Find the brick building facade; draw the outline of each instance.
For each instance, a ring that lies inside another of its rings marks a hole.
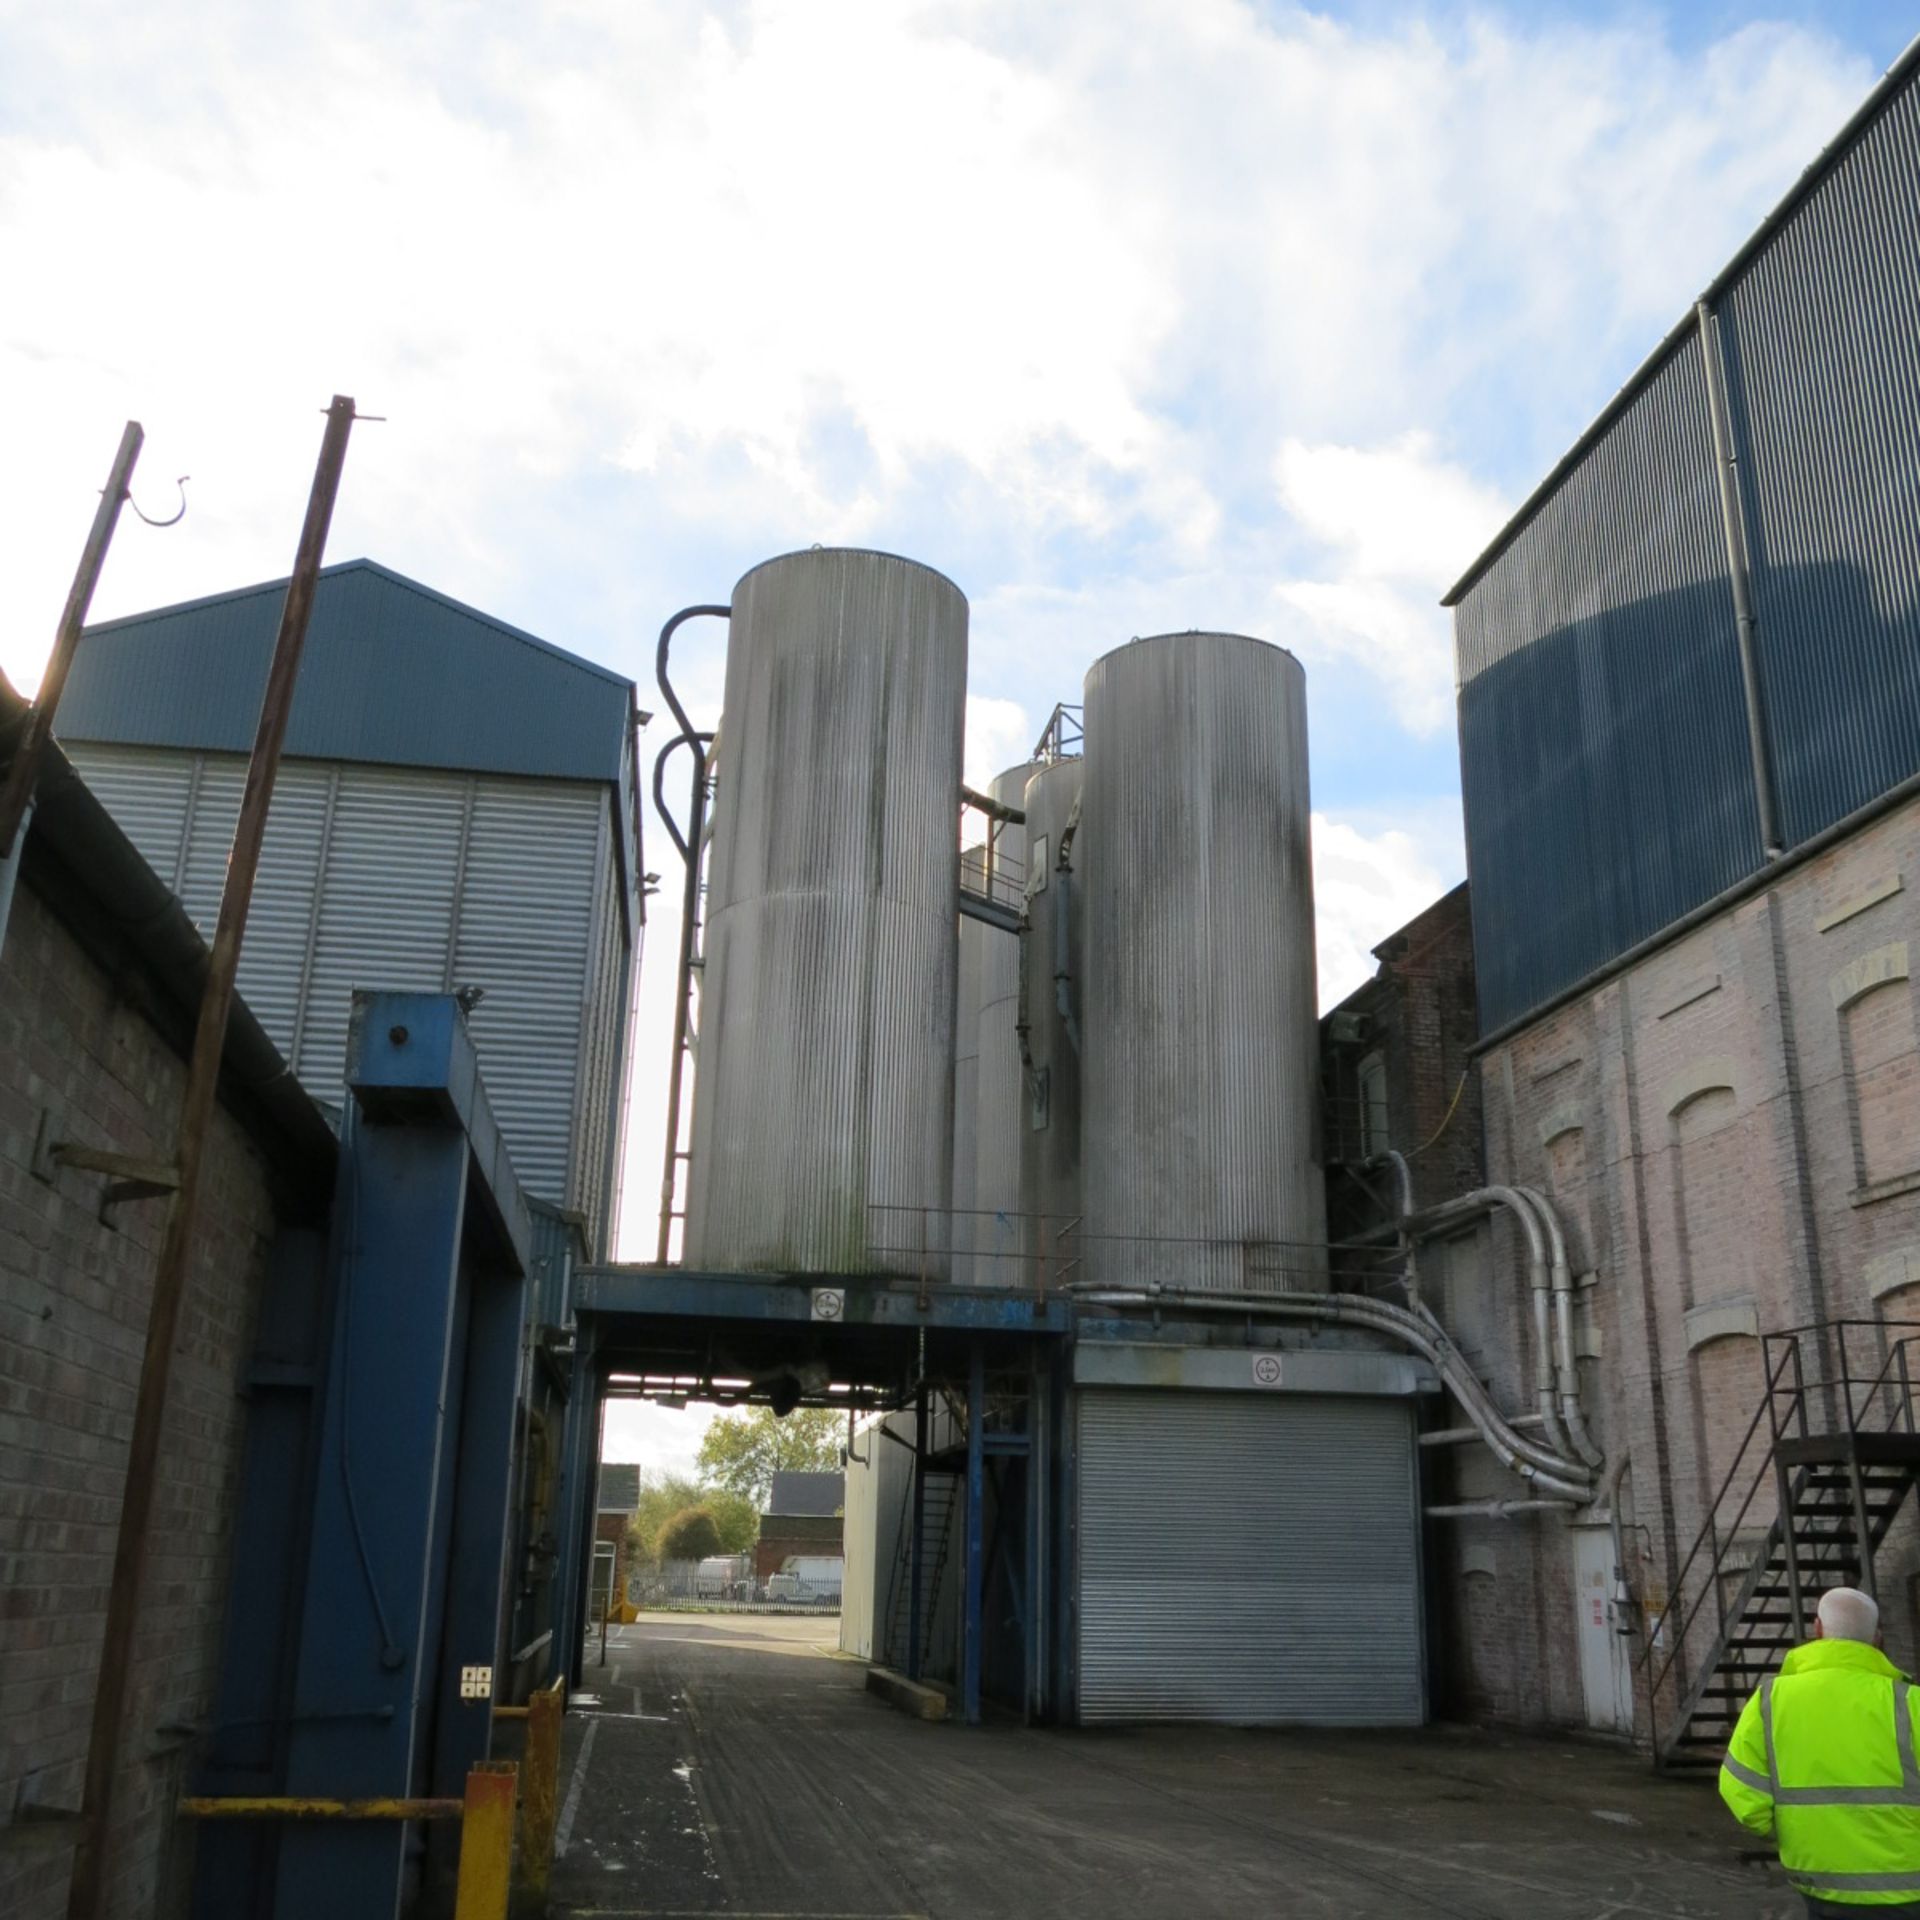
[[[1909,957],[1920,950],[1920,910],[1907,879],[1920,855],[1920,802],[1910,801],[1486,1052],[1481,1064],[1489,1177],[1546,1191],[1564,1223],[1583,1296],[1583,1386],[1596,1436],[1622,1474],[1628,1582],[1645,1622],[1655,1623],[1718,1495],[1717,1526],[1756,1541],[1775,1512],[1765,1474],[1745,1515],[1736,1510],[1764,1461],[1765,1432],[1748,1437],[1764,1396],[1761,1335],[1819,1322],[1862,1320],[1851,1360],[1877,1368],[1920,1315],[1920,1065]],[[1600,1717],[1582,1695],[1579,1633],[1584,1608],[1565,1521],[1456,1521],[1437,1537],[1433,1579],[1452,1624],[1457,1704],[1492,1717],[1577,1726]],[[1487,1368],[1506,1404],[1524,1404],[1528,1371],[1523,1255],[1508,1227],[1493,1228],[1480,1317]],[[1920,1560],[1910,1515],[1882,1552],[1878,1572],[1889,1651],[1905,1665],[1920,1654]],[[1459,1452],[1437,1497],[1468,1498],[1514,1490],[1485,1455]],[[1832,1370],[1837,1335],[1810,1343],[1803,1366]],[[1646,1734],[1644,1676],[1636,1714]]]
[[[58,764],[47,774],[0,951],[0,1823],[40,1823],[35,1846],[0,1846],[0,1908],[14,1920],[51,1920],[65,1912],[74,1812],[79,1802],[130,1429],[165,1203],[151,1198],[103,1207],[104,1175],[59,1166],[52,1151],[63,1142],[154,1160],[171,1159],[202,948],[164,889],[70,772]],[[105,1845],[113,1915],[177,1912],[185,1897],[190,1842],[172,1808],[213,1712],[255,1308],[278,1227],[312,1210],[331,1169],[332,1135],[288,1078],[257,1097],[276,1057],[243,1007],[227,1050],[230,1077],[210,1144],[195,1258],[176,1351],[112,1832]]]

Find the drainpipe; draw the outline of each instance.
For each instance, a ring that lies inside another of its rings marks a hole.
[[[1588,1467],[1597,1470],[1605,1464],[1605,1455],[1593,1441],[1585,1425],[1581,1404],[1573,1328],[1573,1285],[1565,1238],[1555,1211],[1545,1196],[1533,1187],[1515,1189],[1534,1207],[1548,1233],[1551,1249],[1551,1289],[1554,1314],[1557,1381],[1560,1413],[1573,1449]]]
[[[4,948],[7,929],[25,843],[32,823],[35,802],[29,798],[21,815],[10,850],[0,861],[0,949]]]
[[[1613,1557],[1613,1586],[1610,1602],[1616,1632],[1629,1635],[1633,1630],[1634,1600],[1625,1579],[1626,1560],[1621,1499],[1622,1483],[1630,1461],[1630,1451],[1623,1449],[1616,1458],[1606,1479],[1603,1496],[1607,1505]]]

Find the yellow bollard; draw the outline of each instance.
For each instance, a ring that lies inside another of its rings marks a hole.
[[[455,1905],[455,1920],[506,1920],[510,1887],[517,1774],[516,1764],[508,1761],[479,1762],[467,1775]]]
[[[520,1861],[521,1885],[527,1894],[543,1900],[549,1887],[558,1811],[562,1721],[565,1689],[564,1678],[530,1696],[524,1760]]]

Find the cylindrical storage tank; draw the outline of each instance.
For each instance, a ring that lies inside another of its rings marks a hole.
[[[1317,1034],[1304,672],[1286,650],[1238,635],[1189,633],[1136,640],[1096,661],[1085,682],[1085,790],[1074,859],[1086,882],[1083,1144],[1088,1278],[1111,1285],[1263,1290],[1324,1285],[1324,1197],[1317,1157]]]
[[[970,916],[958,916],[952,1166],[951,1228],[946,1241],[952,1252],[950,1278],[959,1285],[972,1280],[973,1214],[978,1157],[976,1120],[979,1085],[979,1018],[983,958],[987,942],[997,937],[995,930]],[[985,891],[985,847],[964,847],[960,857],[960,887],[967,892]]]
[[[1021,1221],[1021,1134],[1026,1121],[1026,1099],[1018,1030],[1021,936],[983,926],[978,1034],[978,1090],[975,1114],[976,1146],[971,1244],[976,1251],[971,1278],[979,1285],[1021,1285],[1026,1241]],[[991,821],[993,859],[988,884],[992,899],[1017,909],[1023,900],[1028,875],[1026,826]],[[1029,761],[1002,773],[990,785],[989,798],[1013,810],[1023,809],[1026,787],[1039,766]]]
[[[1028,1222],[1028,1254],[1035,1283],[1088,1277],[1077,1261],[1083,1201],[1081,1165],[1081,1049],[1083,1045],[1085,891],[1078,852],[1068,848],[1071,869],[1061,872],[1062,848],[1082,790],[1083,761],[1075,756],[1044,767],[1030,780],[1025,793],[1028,908],[1021,990],[1031,1068],[1025,1122],[1021,1135],[1021,1205]]]
[[[958,805],[966,676],[967,602],[953,584],[928,568],[887,554],[813,549],[753,569],[734,590],[725,687],[724,747],[716,796],[688,1194],[686,1261],[706,1267],[830,1274],[945,1269],[919,1257],[923,1211],[936,1241],[950,1200]]]

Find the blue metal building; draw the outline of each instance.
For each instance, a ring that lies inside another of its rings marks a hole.
[[[268,830],[238,985],[303,1083],[323,1103],[343,1102],[348,1001],[355,987],[482,991],[471,1017],[473,1040],[519,1176],[531,1197],[579,1218],[590,1257],[603,1257],[611,1241],[627,1037],[644,910],[634,759],[638,715],[632,682],[363,559],[322,571]],[[88,630],[60,709],[59,732],[69,758],[205,933],[211,929],[286,582],[281,581],[103,623]]]
[[[1877,805],[1920,773],[1920,42],[1915,42],[1782,203],[1446,597],[1455,614],[1464,798],[1483,1032],[1491,1033],[1538,1013],[1787,853]]]

